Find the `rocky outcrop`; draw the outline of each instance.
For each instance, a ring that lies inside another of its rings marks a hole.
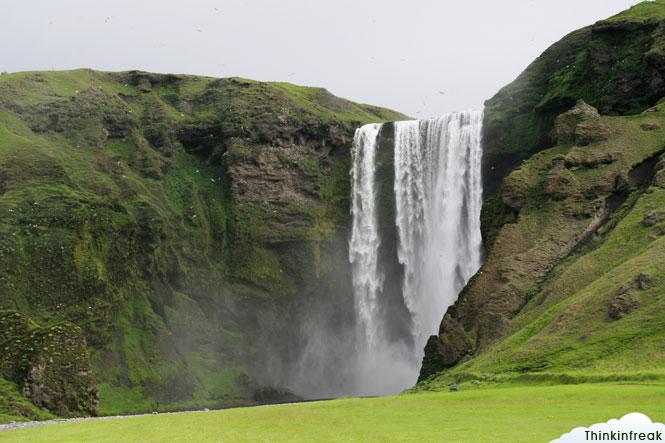
[[[664,154],[656,164],[654,168],[654,174],[653,181],[654,185],[659,187],[665,190],[665,156]]]
[[[618,320],[640,307],[639,301],[629,293],[627,287],[621,287],[618,294],[610,300],[608,311],[609,318],[612,320]]]
[[[649,211],[644,216],[642,222],[644,226],[649,227],[653,226],[665,220],[665,213],[661,212]]]
[[[576,176],[566,169],[561,167],[555,167],[550,170],[545,179],[544,186],[544,194],[553,199],[559,201],[576,194],[579,190],[579,186]]]
[[[89,359],[87,347],[81,329],[71,324],[63,324],[46,327],[34,327],[25,316],[17,312],[0,311],[0,347],[3,351],[0,361],[0,376],[16,383],[21,387],[21,393],[36,405],[61,416],[96,415],[99,410],[99,392]]]
[[[608,315],[611,320],[618,320],[640,308],[642,304],[634,291],[637,290],[645,291],[651,288],[653,278],[648,274],[640,273],[633,281],[624,284],[620,286],[613,298],[610,299],[608,309]]]
[[[608,126],[604,124],[597,109],[589,105],[580,99],[575,106],[570,110],[558,116],[555,120],[554,127],[552,133],[552,139],[555,144],[562,144],[573,143],[579,146],[585,146],[593,142],[605,140],[609,137],[609,130]]]

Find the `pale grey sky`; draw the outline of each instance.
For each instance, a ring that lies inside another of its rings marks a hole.
[[[638,0],[478,0],[474,1],[430,0],[337,0],[328,2],[307,0],[42,0],[0,1],[0,71],[67,69],[82,67],[104,70],[122,70],[135,69],[216,76],[241,76],[260,80],[287,81],[299,84],[325,87],[335,94],[357,101],[389,107],[417,117],[431,117],[450,111],[482,107],[483,101],[513,79],[541,52],[568,32],[616,13],[634,4]]]

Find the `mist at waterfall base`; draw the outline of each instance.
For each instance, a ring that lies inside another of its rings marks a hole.
[[[282,384],[305,398],[326,398],[344,395],[383,395],[395,393],[414,385],[417,380],[427,337],[436,333],[443,314],[481,263],[480,209],[482,204],[481,159],[481,133],[482,111],[470,111],[449,114],[436,119],[365,125],[356,131],[352,146],[351,183],[351,204],[352,226],[348,242],[351,284],[340,284],[340,289],[347,287],[349,293],[332,300],[321,300],[313,305],[301,327],[302,347]],[[345,310],[347,315],[334,314]]]

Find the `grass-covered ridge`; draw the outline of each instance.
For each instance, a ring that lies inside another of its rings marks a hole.
[[[280,314],[285,310],[296,316],[298,296],[319,297],[331,263],[330,245],[341,238],[348,214],[348,149],[355,127],[364,123],[405,118],[392,111],[342,100],[322,89],[240,79],[129,72],[116,73],[77,70],[62,72],[28,72],[0,75],[0,309],[8,315],[17,312],[39,331],[63,324],[93,372],[82,391],[56,384],[60,369],[67,373],[66,362],[47,376],[70,401],[68,414],[76,414],[76,406],[88,388],[93,401],[100,394],[100,413],[120,413],[252,402],[254,390],[260,387],[252,372],[267,338],[260,334],[261,324],[288,329]],[[53,355],[38,353],[33,345],[24,345],[14,357],[0,358],[0,378],[13,380],[17,397],[33,368]],[[27,331],[6,333],[4,347],[24,344]],[[21,417],[20,410],[0,405],[0,413]],[[44,407],[53,407],[46,398]]]
[[[656,22],[665,19],[665,2],[662,0],[647,0],[638,2],[627,10],[607,19],[602,21],[602,23],[629,23],[634,21],[638,23],[651,22]]]

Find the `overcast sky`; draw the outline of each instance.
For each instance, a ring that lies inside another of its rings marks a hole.
[[[389,107],[417,117],[435,116],[452,110],[477,109],[502,86],[512,80],[541,52],[568,32],[614,14],[634,4],[638,0],[478,0],[474,1],[430,0],[341,0],[329,1],[299,0],[0,0],[0,71],[67,69],[85,67],[103,70],[122,70],[135,69],[216,76],[236,76],[325,87],[335,94],[357,101]]]

